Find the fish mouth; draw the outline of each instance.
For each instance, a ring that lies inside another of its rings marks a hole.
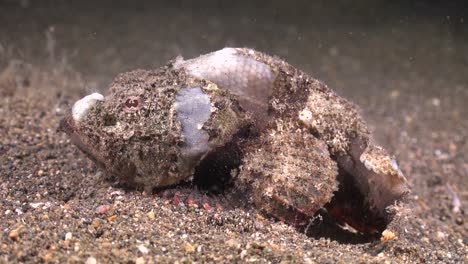
[[[121,183],[128,184],[128,186],[134,186],[133,178],[132,177],[136,172],[136,166],[132,163],[125,160],[109,160],[106,156],[106,149],[101,147],[83,132],[78,121],[74,119],[71,114],[61,120],[57,131],[66,133],[70,139],[70,141],[100,168],[112,175],[118,176],[118,178],[122,179]]]
[[[83,136],[80,133],[78,128],[76,124],[76,120],[70,115],[61,120],[57,129],[57,132],[62,132],[66,133],[69,137],[72,143],[76,146],[90,158],[94,162],[100,167],[105,168],[104,162],[101,161],[93,150],[89,146],[85,140],[83,140]]]
[[[85,118],[91,108],[101,101],[104,101],[104,95],[97,93],[92,93],[76,101],[73,106],[70,114],[61,120],[58,127],[57,132],[62,132],[66,133],[69,137],[72,143],[75,145],[83,152],[93,161],[105,169],[104,163],[99,157],[94,149],[91,144],[87,141],[87,137],[80,132],[80,125],[81,121]]]

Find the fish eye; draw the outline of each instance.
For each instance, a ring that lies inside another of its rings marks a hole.
[[[127,98],[124,103],[124,111],[129,112],[133,112],[139,110],[141,107],[141,101],[140,97],[135,96],[131,96]]]

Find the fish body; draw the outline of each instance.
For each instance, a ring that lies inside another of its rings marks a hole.
[[[324,84],[282,60],[251,49],[241,48],[227,48],[185,61],[181,56],[156,70],[138,70],[121,74],[110,85],[107,95],[92,94],[76,102],[71,115],[63,120],[62,127],[74,143],[106,171],[128,184],[148,188],[163,187],[190,180],[198,173],[210,177],[226,178],[252,198],[252,202],[268,214],[290,223],[297,222],[298,216],[311,217],[319,208],[326,208],[341,221],[349,224],[361,231],[370,233],[383,230],[395,214],[388,209],[403,198],[409,191],[406,180],[395,160],[374,142],[357,106],[342,98]]]

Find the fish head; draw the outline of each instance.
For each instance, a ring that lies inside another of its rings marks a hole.
[[[172,76],[166,76],[166,82],[160,82],[161,76],[147,71],[135,71],[119,75],[110,86],[106,95],[95,93],[90,94],[75,102],[70,113],[61,123],[61,129],[68,134],[72,142],[92,160],[106,171],[127,183],[140,185],[165,186],[176,183],[189,176],[189,171],[184,171],[181,164],[181,149],[185,143],[182,133],[182,126],[175,109],[177,93],[181,88],[181,84],[167,81]]]
[[[70,113],[61,123],[61,129],[68,134],[72,142],[97,164],[107,172],[130,185],[157,187],[172,185],[191,178],[197,165],[208,153],[230,141],[237,132],[248,123],[247,116],[228,92],[209,82],[184,76],[184,72],[173,69],[169,66],[155,71],[145,71],[141,70],[120,74],[109,87],[106,95],[92,93],[75,102]]]

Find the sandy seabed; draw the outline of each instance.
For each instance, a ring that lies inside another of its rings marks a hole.
[[[135,7],[123,4],[95,6],[86,3],[69,6],[62,2],[44,1],[43,7],[8,0],[0,5],[0,146],[0,262],[136,262],[211,262],[408,263],[468,263],[468,223],[464,209],[468,200],[468,138],[468,74],[468,34],[464,27],[453,26],[453,21],[437,15],[414,15],[406,9],[389,11],[390,15],[379,16],[379,10],[371,12],[364,6],[343,17],[338,8],[308,7],[312,15],[285,16],[280,15],[297,10],[280,5],[257,13],[254,6],[234,5],[227,9],[213,6],[202,8],[191,6],[185,8],[154,6]],[[155,68],[179,54],[190,57],[225,46],[246,46],[277,55],[323,81],[340,94],[360,106],[378,141],[395,155],[412,188],[412,192],[397,218],[387,229],[397,236],[385,242],[332,228],[319,220],[305,232],[267,218],[262,213],[247,205],[235,190],[227,190],[225,194],[203,198],[211,205],[219,205],[223,210],[211,210],[174,203],[173,193],[203,195],[189,184],[150,194],[122,188],[93,165],[63,134],[56,131],[59,122],[75,100],[92,91],[105,92],[106,85],[117,73],[138,68]]]

